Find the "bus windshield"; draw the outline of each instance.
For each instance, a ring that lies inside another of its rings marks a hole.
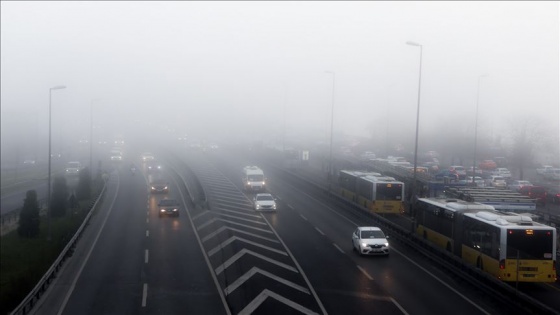
[[[553,259],[553,253],[551,252],[553,248],[553,233],[549,230],[533,230],[529,229],[525,230],[518,230],[508,229],[507,234],[507,247],[506,258],[509,259],[531,259],[548,260]]]
[[[402,198],[402,184],[389,184],[385,183],[383,184],[379,183],[378,185],[377,183],[376,196],[376,200],[401,200]]]

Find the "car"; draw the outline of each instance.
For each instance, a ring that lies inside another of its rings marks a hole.
[[[466,176],[464,179],[460,180],[459,179],[459,184],[463,184],[469,186],[481,187],[485,187],[485,182],[483,178],[479,176],[475,176],[474,179],[474,186],[473,183],[473,177],[471,176]]]
[[[153,179],[150,183],[150,192],[153,193],[168,193],[169,191],[169,186],[167,182],[163,179],[158,179],[160,178],[156,179]]]
[[[158,209],[158,213],[159,217],[167,216],[171,216],[178,217],[179,215],[179,211],[180,209],[178,201],[175,199],[162,199],[157,203]]]
[[[506,180],[511,178],[511,174],[509,170],[506,168],[496,168],[493,172],[494,175],[496,175],[504,177]]]
[[[482,175],[483,173],[483,171],[478,167],[474,167],[474,172],[473,171],[473,166],[471,166],[466,170],[467,175],[473,175],[473,173],[474,173],[476,177],[476,175]]]
[[[520,194],[525,195],[533,199],[536,199],[537,203],[537,204],[546,205],[547,193],[545,188],[541,186],[525,186],[521,188],[520,187],[519,192]]]
[[[491,160],[484,160],[479,164],[479,168],[482,170],[494,170],[496,167],[497,169],[497,164],[495,161]]]
[[[544,175],[545,179],[557,181],[560,180],[560,168],[554,168],[544,173]]]
[[[456,171],[454,172],[460,176],[463,175],[466,175],[466,170],[464,166],[456,165],[452,165],[454,166],[450,166],[449,170],[452,171]]]
[[[448,170],[445,170],[445,169],[438,172],[434,175],[434,179],[437,180],[443,180],[444,178],[448,178],[451,180],[455,180],[455,181],[459,180],[459,175],[454,171],[446,169]]]
[[[360,155],[360,159],[364,161],[368,161],[376,158],[376,154],[370,151],[366,151],[361,154]]]
[[[504,177],[496,175],[491,175],[488,180],[487,185],[488,186],[496,187],[501,188],[505,188],[507,187],[507,183]]]
[[[258,211],[274,211],[277,209],[276,200],[270,193],[257,193],[253,199],[254,205],[254,209]]]
[[[353,250],[356,251],[361,255],[382,255],[389,256],[389,247],[388,238],[379,227],[369,226],[364,226],[362,227],[357,227],[354,231],[352,235],[352,242]]]
[[[146,152],[141,155],[141,158],[144,163],[145,162],[150,161],[155,159],[155,158],[152,153]]]
[[[508,187],[512,190],[517,192],[519,189],[525,186],[533,186],[533,185],[530,181],[524,180],[514,180]]]
[[[541,167],[536,169],[537,174],[542,175],[544,175],[550,171],[551,171],[555,168],[553,166],[549,165],[544,165]]]

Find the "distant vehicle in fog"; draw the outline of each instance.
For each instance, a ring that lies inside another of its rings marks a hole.
[[[79,173],[82,168],[81,163],[77,161],[70,161],[72,162],[68,162],[66,167],[65,170],[65,174],[68,175],[78,175]]]
[[[491,160],[484,160],[479,164],[479,168],[482,170],[494,170],[496,167],[497,169],[497,164],[495,161]]]
[[[145,162],[150,161],[155,159],[155,158],[152,153],[148,152],[146,152],[141,155],[141,158],[144,163]]]
[[[266,184],[264,174],[260,168],[256,166],[247,166],[243,168],[243,173],[242,180],[245,191],[266,191]]]
[[[551,172],[554,168],[553,166],[549,165],[544,165],[541,167],[536,169],[537,174],[541,175],[545,175],[546,173]]]
[[[546,204],[546,202],[547,196],[546,198],[547,193],[545,188],[541,186],[524,186],[519,189],[520,194],[528,196],[533,199],[536,199],[538,204]]]
[[[520,189],[525,186],[533,186],[533,185],[530,181],[524,180],[515,180],[508,186],[511,190],[516,191],[517,191]]]
[[[504,177],[506,180],[511,178],[512,176],[510,172],[507,168],[496,168],[493,172],[494,175],[498,175]]]
[[[163,199],[158,202],[159,217],[167,216],[171,216],[178,217],[179,215],[179,204],[177,200],[173,199]]]
[[[554,181],[560,180],[560,168],[555,168],[549,171],[544,174],[545,179],[552,180],[556,180]]]

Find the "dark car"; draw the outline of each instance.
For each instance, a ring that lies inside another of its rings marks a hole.
[[[519,189],[520,194],[528,196],[533,199],[536,199],[538,205],[539,204],[546,205],[547,193],[545,188],[541,186],[524,186]]]
[[[446,178],[450,179],[448,180],[452,180],[456,181],[459,180],[459,176],[456,171],[452,170],[444,169],[434,174],[434,179],[437,180],[443,180]]]
[[[151,193],[168,193],[169,189],[168,188],[168,182],[163,179],[155,179],[150,182],[150,189]]]
[[[158,207],[159,217],[168,216],[173,216],[178,217],[180,208],[178,201],[174,199],[163,199],[158,202]]]

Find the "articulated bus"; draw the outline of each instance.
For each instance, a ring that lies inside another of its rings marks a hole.
[[[438,246],[460,257],[466,262],[506,282],[556,282],[555,262],[556,256],[556,229],[533,221],[530,217],[508,212],[497,211],[492,206],[479,203],[454,199],[420,198],[415,205],[416,233]]]
[[[339,173],[339,180],[340,192],[341,196],[350,200],[357,203],[358,196],[357,192],[358,182],[357,183],[358,178],[368,175],[377,176],[381,176],[381,173],[361,171],[341,170]]]
[[[375,213],[393,213],[398,214],[403,211],[404,189],[404,183],[396,180],[392,177],[386,177],[374,172],[352,171],[344,170],[339,172],[339,182],[341,189],[341,195],[350,200],[357,203]]]

